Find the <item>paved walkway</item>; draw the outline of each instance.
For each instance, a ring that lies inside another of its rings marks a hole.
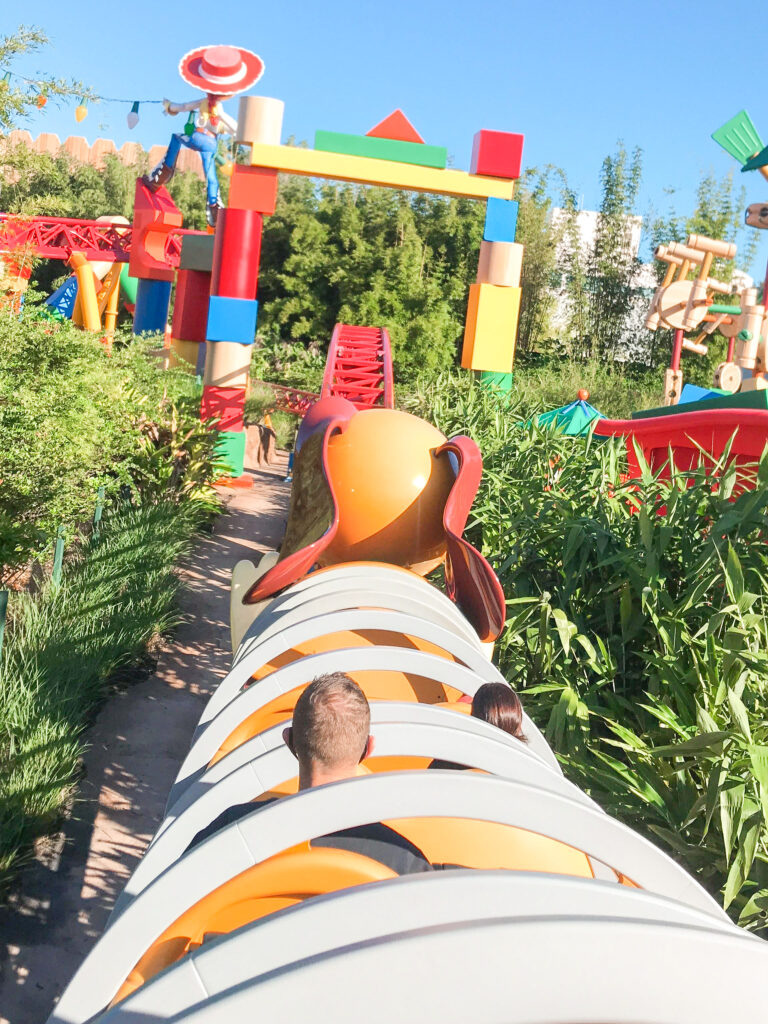
[[[89,734],[84,777],[79,787],[74,812],[60,836],[45,845],[22,878],[21,890],[8,908],[0,912],[0,1024],[43,1024],[60,994],[103,930],[115,900],[162,819],[166,799],[207,698],[231,664],[229,625],[229,580],[232,567],[240,559],[279,545],[287,512],[290,485],[283,483],[287,462],[282,452],[270,468],[252,471],[256,482],[252,490],[234,493],[212,536],[205,536],[185,565],[181,604],[187,618],[169,645],[161,651],[154,676],[117,694],[103,708]]]

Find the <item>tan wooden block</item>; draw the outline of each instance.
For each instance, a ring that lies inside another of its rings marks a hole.
[[[200,342],[181,340],[173,338],[171,342],[169,365],[172,369],[177,368],[193,374],[195,373],[199,346]]]
[[[236,142],[244,144],[260,144],[279,145],[281,140],[283,117],[285,104],[282,100],[261,96],[243,96],[239,101]]]
[[[233,388],[245,388],[247,384],[251,358],[252,346],[233,342],[209,342],[207,346],[204,379],[204,386],[211,386]]]
[[[510,287],[517,287],[520,283],[524,247],[521,243],[509,242],[497,242],[481,241],[476,283]]]

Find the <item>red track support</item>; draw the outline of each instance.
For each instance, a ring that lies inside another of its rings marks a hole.
[[[15,215],[0,214],[0,252],[20,253],[28,249],[30,254],[41,258],[67,260],[73,251],[82,252],[88,260],[100,261],[129,262],[133,229],[119,222],[114,223],[66,218],[42,217],[23,218]],[[175,229],[169,234],[165,250],[165,261],[174,268],[179,266],[182,236],[186,234],[202,234],[202,232]]]
[[[334,396],[348,399],[359,409],[377,407],[394,408],[394,396],[391,351],[389,335],[385,329],[337,324],[334,330],[329,348],[321,394],[322,398]]]

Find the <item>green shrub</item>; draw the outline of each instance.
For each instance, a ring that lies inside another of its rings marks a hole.
[[[508,600],[509,621],[496,649],[499,664],[558,753],[568,774],[611,812],[661,845],[702,881],[744,925],[761,930],[768,920],[768,725],[765,706],[768,671],[768,455],[760,463],[755,489],[738,494],[736,471],[721,461],[664,481],[646,469],[639,483],[620,484],[625,461],[622,442],[567,438],[556,432],[515,426],[531,412],[518,398],[501,399],[465,379],[441,381],[417,400],[444,433],[468,432],[482,448],[485,470],[467,534],[495,564]]]
[[[178,621],[175,598],[179,583],[174,566],[207,516],[198,502],[163,501],[105,511],[99,539],[84,540],[68,559],[60,586],[48,582],[37,595],[12,594],[0,674],[0,889],[33,839],[51,827],[78,775],[84,732],[106,692],[115,670],[136,660],[153,636]]]
[[[154,342],[118,338],[109,357],[95,336],[64,323],[56,324],[27,317],[20,321],[6,313],[0,316],[0,566],[7,573],[47,549],[59,524],[65,524],[71,534],[75,525],[90,520],[98,487],[105,484],[108,497],[127,489],[147,498],[169,490],[205,495],[213,438],[200,426],[194,378],[180,372],[160,372],[151,351]]]

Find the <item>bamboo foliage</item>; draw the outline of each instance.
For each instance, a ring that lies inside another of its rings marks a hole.
[[[743,925],[762,930],[768,925],[768,722],[765,715],[768,680],[768,453],[751,471],[728,466],[728,451],[718,461],[702,457],[700,467],[664,479],[644,464],[640,480],[621,483],[626,460],[620,443],[573,438],[522,423],[531,410],[466,382],[442,381],[420,400],[444,432],[470,432],[484,452],[485,473],[469,526],[469,536],[495,564],[508,599],[508,622],[497,648],[498,663],[560,756],[567,773],[607,809],[664,847],[702,881]],[[744,475],[756,476],[754,490],[740,490]]]

